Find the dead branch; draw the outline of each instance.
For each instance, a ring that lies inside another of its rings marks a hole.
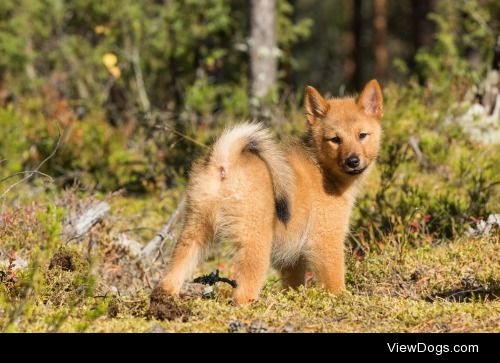
[[[139,99],[141,103],[143,110],[150,119],[151,116],[151,106],[146,90],[142,72],[140,65],[140,57],[138,47],[137,45],[133,45],[132,51],[131,58],[137,85],[139,95]]]
[[[140,258],[144,261],[152,261],[156,258],[163,246],[165,240],[168,239],[175,242],[175,238],[172,233],[172,229],[178,222],[185,208],[186,202],[185,196],[183,196],[175,211],[172,214],[169,220],[164,225],[155,237],[147,243],[144,247],[141,252]]]
[[[33,171],[26,171],[18,172],[8,176],[1,179],[0,178],[0,183],[2,183],[7,180],[8,180],[17,176],[24,175],[29,175],[29,177],[33,176],[33,174],[37,174],[41,176],[43,176],[49,179],[50,182],[53,182],[54,179],[49,175],[45,173],[35,170],[31,170]]]
[[[424,166],[426,166],[426,161],[422,152],[419,146],[418,138],[412,135],[409,139],[408,143],[410,147],[414,153],[418,163]]]
[[[78,218],[75,224],[75,230],[78,235],[83,235],[105,215],[110,209],[109,204],[105,202],[101,202],[91,207],[84,213]]]
[[[70,238],[67,242],[80,237],[87,233],[96,223],[103,219],[104,216],[109,212],[110,208],[109,204],[106,202],[101,202],[94,204],[83,213],[77,217],[74,221],[71,221],[67,224],[71,227],[68,227]]]

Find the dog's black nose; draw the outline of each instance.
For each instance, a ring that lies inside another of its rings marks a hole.
[[[347,158],[345,162],[348,167],[353,168],[353,169],[358,167],[360,163],[358,156],[351,156]]]

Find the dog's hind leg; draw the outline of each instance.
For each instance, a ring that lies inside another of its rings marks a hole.
[[[159,284],[160,287],[167,293],[173,295],[178,295],[184,282],[192,275],[202,256],[211,236],[209,224],[203,222],[203,218],[195,214],[189,214],[181,232],[172,254],[164,275]]]
[[[237,284],[237,288],[234,290],[233,297],[236,304],[245,304],[256,300],[265,281],[270,264],[272,237],[272,231],[269,229],[261,229],[255,226],[248,226],[243,235],[239,236],[239,241],[237,241],[237,251],[234,261],[234,266]]]
[[[272,222],[273,215],[269,213],[263,213],[260,207],[261,201],[258,197],[254,199],[254,204],[249,203],[239,206],[237,221],[233,221],[228,227],[229,231],[228,238],[234,243],[236,248],[235,255],[232,261],[232,274],[236,277],[237,287],[233,293],[233,297],[236,304],[245,304],[256,300],[265,281],[271,261],[272,239],[273,235]]]

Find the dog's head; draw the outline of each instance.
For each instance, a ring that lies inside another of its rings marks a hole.
[[[331,99],[327,100],[314,88],[309,86],[306,88],[304,101],[310,136],[318,161],[336,175],[350,177],[355,177],[361,174],[375,161],[380,149],[381,127],[381,121],[383,113],[383,98],[380,86],[375,79],[366,84],[358,99],[348,98]]]

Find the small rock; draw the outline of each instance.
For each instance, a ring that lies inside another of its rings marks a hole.
[[[438,330],[440,332],[444,332],[442,333],[450,332],[450,326],[448,324],[444,323],[437,323],[434,325]]]
[[[13,260],[3,259],[5,260],[0,260],[0,268],[7,270],[7,269],[18,270],[22,270],[27,268],[28,266],[28,262],[24,259],[20,257],[16,256]]]
[[[232,333],[239,332],[243,332],[247,325],[239,320],[231,320],[228,325],[228,332]]]
[[[166,331],[162,326],[158,324],[154,324],[151,329],[150,332],[151,333],[165,333]]]
[[[417,268],[410,276],[410,280],[414,282],[415,282],[421,279],[423,274],[423,269],[421,268]]]
[[[269,330],[267,326],[262,322],[258,320],[254,320],[248,329],[248,333],[265,333],[269,332]]]
[[[211,287],[200,283],[192,283],[188,282],[183,285],[183,286],[180,292],[180,296],[184,298],[197,297],[204,297],[207,292],[206,292],[206,287]],[[208,291],[209,294],[213,289],[210,291]]]
[[[467,275],[461,279],[461,284],[463,288],[468,289],[474,289],[480,286],[473,271],[469,270],[468,272],[467,270]]]
[[[285,333],[291,333],[295,331],[295,326],[290,323],[286,323],[284,326],[282,331]]]
[[[494,226],[500,227],[500,214],[490,214],[487,219],[487,224]]]
[[[214,287],[212,286],[206,286],[203,291],[202,296],[202,297],[207,299],[214,298],[215,296]]]
[[[496,145],[500,144],[500,128],[498,123],[498,119],[500,114],[500,95],[497,95],[496,107],[491,115],[483,105],[474,102],[464,114],[456,119],[462,128],[464,132],[470,136],[474,140],[481,143],[486,144]]]
[[[22,258],[18,257],[14,261],[12,265],[12,268],[15,270],[19,270],[24,269],[28,267],[28,262]]]
[[[112,296],[114,296],[119,295],[119,291],[117,287],[113,285],[111,286],[110,286],[106,294]]]
[[[468,237],[489,236],[494,229],[500,227],[500,214],[490,214],[485,222],[483,219],[476,223],[476,227],[470,227],[466,233]]]

